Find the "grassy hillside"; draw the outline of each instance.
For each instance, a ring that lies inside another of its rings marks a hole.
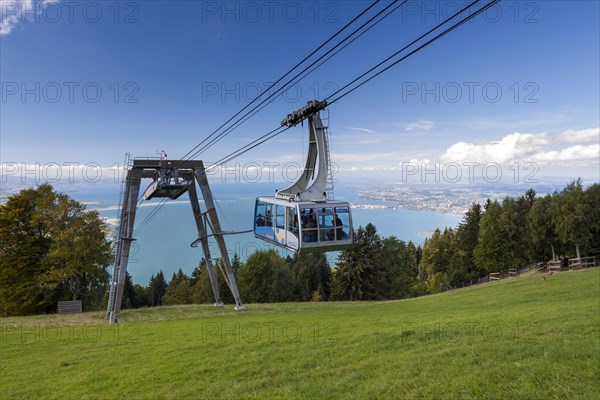
[[[88,313],[80,315],[1,319],[0,399],[41,397],[62,398],[253,398],[276,397],[305,398],[600,398],[600,269],[579,272],[556,274],[543,279],[538,274],[433,296],[399,302],[313,303],[250,305],[245,313],[205,306],[185,306],[126,311],[122,315],[122,324],[109,326],[104,322],[102,313]]]

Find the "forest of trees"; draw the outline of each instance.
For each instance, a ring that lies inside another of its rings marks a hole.
[[[438,230],[423,245],[420,282],[427,282],[428,290],[434,292],[461,285],[492,272],[497,272],[511,268],[518,268],[534,263],[558,259],[600,254],[600,184],[593,184],[584,191],[581,180],[570,182],[562,191],[540,197],[531,189],[518,198],[507,197],[501,202],[488,200],[483,206],[472,204],[458,228]]]
[[[325,255],[318,253],[282,257],[274,250],[255,252],[243,263],[236,255],[231,259],[243,303],[303,301],[386,300],[413,297],[459,287],[490,273],[560,258],[600,255],[600,184],[594,184],[585,189],[578,179],[552,195],[539,196],[531,189],[519,197],[471,205],[458,227],[437,230],[420,246],[391,237],[382,238],[372,224],[356,229],[351,249],[340,252],[334,266],[330,265]],[[96,212],[90,212],[66,195],[56,193],[48,184],[10,196],[6,205],[0,205],[0,316],[54,312],[58,300],[81,298],[86,310],[106,308],[108,279],[107,268],[110,259],[109,245],[105,238],[105,225]],[[177,304],[210,303],[214,301],[206,264],[202,261],[189,276],[180,269],[167,281],[162,271],[152,276],[147,286],[136,284],[127,276],[123,307],[130,308]],[[224,281],[219,279],[222,301],[231,304],[233,299]]]
[[[235,256],[232,262],[243,301],[247,303],[266,302],[346,300],[373,300],[400,299],[434,293],[462,286],[490,273],[560,258],[600,254],[600,185],[594,184],[584,190],[578,179],[552,195],[539,196],[531,189],[518,198],[506,198],[500,202],[488,200],[484,205],[473,203],[457,227],[434,231],[421,247],[394,237],[381,238],[372,224],[356,229],[352,248],[341,252],[333,268],[329,265],[325,256],[319,253],[283,258],[275,250],[256,252],[243,263]],[[129,285],[127,305],[144,306],[167,304],[214,303],[206,266],[202,263],[189,277],[180,270],[166,283],[161,273],[151,279],[148,288]],[[225,303],[234,303],[230,293],[221,280],[221,293]]]

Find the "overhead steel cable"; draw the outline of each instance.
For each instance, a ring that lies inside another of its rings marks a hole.
[[[276,128],[256,139],[250,143],[236,150],[205,169],[206,173],[217,167],[229,161],[242,155],[269,140],[277,136],[291,128],[291,127],[284,126]],[[158,203],[134,231],[134,234],[138,234],[150,223],[165,204],[168,199],[164,198]]]
[[[409,53],[361,83],[347,92],[329,101],[331,97],[335,96],[370,73],[396,56],[432,33],[473,6],[480,2],[480,0],[475,0],[467,6],[445,20],[398,51],[352,81],[325,99],[330,104],[334,103],[399,63],[450,32],[491,7],[501,0],[494,0],[470,14],[441,33],[437,35]],[[250,143],[224,157],[209,167],[214,168],[218,166],[242,155],[256,147],[277,136],[284,132],[289,128],[279,131],[282,127],[273,130]]]
[[[242,155],[263,143],[273,138],[290,129],[290,127],[285,126],[281,127],[276,128],[256,139],[250,143],[238,149],[214,163],[209,166],[205,171],[209,171],[229,161]]]
[[[378,64],[329,96],[325,99],[329,104],[333,104],[375,78],[424,48],[452,31],[499,2],[501,0],[494,0],[484,6],[453,25],[447,29],[426,42],[370,77],[341,95],[336,96],[341,92],[387,62],[392,59],[405,50],[436,30],[480,1],[481,0],[475,0],[466,7],[456,13],[412,42]],[[335,96],[334,100],[328,100]]]
[[[323,60],[317,65],[312,64],[309,68],[312,68],[307,73],[306,68],[303,72],[303,76],[302,76],[292,84],[296,84],[301,81],[307,76],[330,59],[344,49],[363,35],[375,26],[384,19],[396,11],[409,0],[405,0],[387,13],[362,32],[341,48],[324,60]],[[256,109],[256,107],[250,111],[252,114],[248,115],[247,113],[243,120],[238,120],[237,125],[232,127],[232,130],[236,128],[268,105],[263,103],[259,104],[260,108]],[[280,90],[279,93],[270,100],[274,100],[282,96],[285,92]],[[213,164],[215,167],[225,163],[220,160],[217,163]],[[272,130],[271,132],[265,135],[258,139],[259,140],[263,138],[273,132]],[[223,160],[230,156],[227,156],[221,160]],[[377,17],[378,16],[382,13],[378,13]],[[369,21],[372,22],[373,18]],[[260,142],[264,144],[264,141]]]
[[[264,99],[257,105],[238,120],[238,121],[215,137],[208,143],[191,155],[192,159],[207,150],[234,130],[267,105],[272,101],[276,99],[286,92],[289,88],[299,82],[323,64],[376,25],[399,8],[409,0],[406,0],[386,14],[344,46],[324,60],[323,59],[345,42],[362,30],[366,26],[379,17],[391,7],[400,0],[395,0],[355,30],[340,42],[289,80],[281,87],[273,92],[271,95]],[[321,63],[315,66],[320,60],[323,60]],[[295,81],[298,77],[302,77],[296,81]]]
[[[308,75],[313,72],[326,62],[328,61],[362,36],[369,31],[384,19],[396,11],[405,4],[409,0],[405,0],[387,13],[378,20],[376,21],[362,32],[328,57],[320,62],[315,66],[307,72],[298,80],[293,84],[296,84],[304,79]]]
[[[480,0],[475,0],[467,6],[442,22],[401,49],[352,81],[325,99],[329,104],[333,104],[349,94],[353,92],[376,77],[382,74],[406,59],[452,31],[496,4],[501,0],[494,0],[472,13],[442,32],[438,34],[406,55],[400,58],[344,93],[338,96],[337,95],[372,72],[420,41],[466,11],[471,7],[480,2]],[[214,164],[207,168],[207,171],[242,155],[271,139],[290,129],[290,127],[278,127],[248,144],[222,158]],[[245,115],[242,119],[266,102],[264,101]],[[300,74],[308,70],[304,69]],[[328,100],[336,96],[333,100]],[[247,118],[242,121],[247,121]]]
[[[197,145],[185,154],[181,159],[185,159],[189,156],[193,159],[193,152],[197,149],[224,127],[259,99],[267,93],[301,65],[328,44],[350,26],[381,1],[382,0],[377,0],[359,14],[340,29],[332,36],[310,53],[278,79],[249,103],[220,126]]]
[[[290,83],[303,74],[305,74],[300,80],[305,77],[357,39],[407,2],[406,0],[382,17],[344,46],[314,68],[312,67],[337,48],[342,44],[347,41],[380,16],[400,0],[394,0],[388,5],[348,35],[332,48],[289,80],[280,88],[268,96],[259,104],[239,118],[230,126],[224,131],[217,135],[217,133],[278,84],[310,58],[323,48],[381,1],[377,0],[355,17],[343,27],[311,53],[289,70],[270,86],[239,111],[183,156],[181,160],[188,160],[192,159],[214,145],[269,104],[269,100],[276,99],[284,93]],[[159,203],[156,207],[157,211],[153,213],[151,219],[165,203]],[[172,167],[177,168],[177,162]],[[210,141],[202,147],[200,147],[209,140]],[[257,140],[260,140],[267,135],[265,135]],[[305,72],[311,68],[313,68],[307,73]],[[256,145],[264,143],[265,140]],[[240,154],[244,154],[249,149]]]
[[[151,211],[138,226],[138,227],[134,229],[133,235],[137,235],[138,234],[151,222],[162,207],[163,207],[167,200],[167,198],[164,198],[160,200],[160,201]]]

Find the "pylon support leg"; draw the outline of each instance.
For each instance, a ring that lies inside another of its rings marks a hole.
[[[109,296],[109,301],[107,313],[110,323],[118,323],[127,271],[128,261],[130,253],[131,243],[133,239],[133,232],[137,207],[137,201],[139,194],[142,175],[141,171],[133,169],[128,171],[128,175],[126,179],[125,201],[123,205],[121,219],[119,229],[119,235],[118,252],[115,258],[116,263],[111,282],[111,291],[114,291],[114,296]]]
[[[198,199],[195,183],[193,181],[188,190],[189,197],[192,208],[200,242],[206,264],[215,300],[215,306],[222,306],[224,305],[221,298],[218,282],[218,276],[213,265],[208,240],[208,236],[205,224],[204,223],[203,218]]]
[[[213,198],[204,167],[199,168],[195,168],[195,176],[201,191],[207,211],[206,212],[219,250],[226,273],[225,278],[234,298],[236,304],[235,309],[237,311],[242,311],[246,309],[242,303],[239,294],[236,281],[227,250],[220,223]]]

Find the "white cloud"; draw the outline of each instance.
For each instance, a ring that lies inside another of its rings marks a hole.
[[[332,153],[331,157],[336,163],[353,162],[359,162],[380,161],[378,162],[387,161],[393,161],[398,159],[398,154],[394,153],[336,153]]]
[[[409,162],[413,164],[420,164],[418,165],[424,164],[426,165],[430,163],[432,161],[428,159],[424,159],[420,160],[415,158],[416,159],[410,159]]]
[[[31,19],[33,15],[42,13],[47,5],[53,3],[58,3],[60,0],[0,0],[0,35],[7,35],[19,24]]]
[[[559,144],[566,141],[571,142],[587,142],[598,136],[598,128],[592,128],[578,131],[568,130],[559,135],[549,135],[545,133],[535,134],[528,133],[524,134],[514,133],[507,135],[498,141],[476,142],[458,142],[448,148],[441,158],[444,162],[492,162],[505,163],[515,160],[526,160],[551,164],[556,163],[592,161],[596,163],[600,162],[600,144],[582,145],[578,144],[567,148],[560,148]]]
[[[549,144],[546,133],[536,134],[523,134],[517,132],[505,136],[499,141],[495,141],[475,143],[459,142],[451,146],[441,158],[445,161],[449,161],[460,162],[464,161],[483,162],[504,162],[529,156],[541,150],[542,146]]]
[[[349,127],[348,129],[352,130],[366,133],[373,134],[375,133],[375,131],[370,129],[357,127]]]
[[[532,161],[549,162],[582,161],[596,160],[595,161],[600,160],[600,144],[594,144],[585,146],[581,145],[577,145],[559,150],[544,152],[532,155],[531,158]]]
[[[600,126],[595,128],[586,129],[580,130],[568,130],[559,135],[559,140],[570,143],[586,143],[594,141],[596,142],[600,141]]]
[[[432,129],[434,125],[434,122],[429,120],[420,120],[409,123],[406,127],[404,131],[411,132],[409,131],[421,130],[425,130],[427,131]]]

